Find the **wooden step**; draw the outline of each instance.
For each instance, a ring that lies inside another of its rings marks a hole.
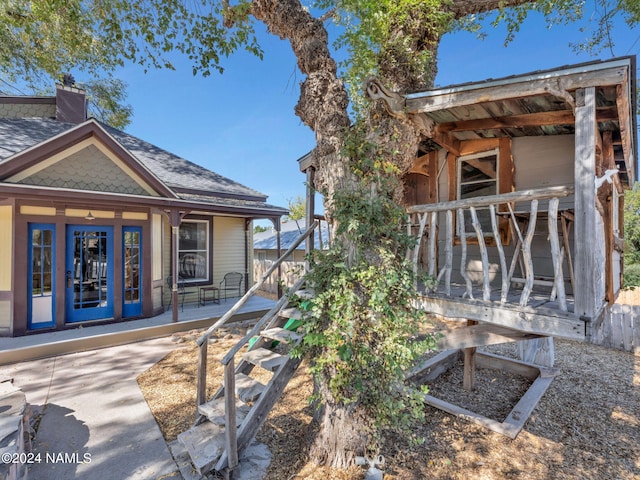
[[[282,317],[290,319],[298,320],[302,320],[302,316],[303,316],[302,312],[296,308],[285,308],[280,311],[279,315]]]
[[[478,324],[478,325],[456,328],[440,332],[445,335],[437,341],[437,350],[461,349],[466,348],[491,345],[531,339],[540,338],[541,335],[519,331],[496,325],[490,324]]]
[[[265,385],[250,377],[239,372],[235,377],[235,387],[238,398],[244,402],[253,402],[262,394],[265,389]]]
[[[265,348],[258,348],[253,350],[249,351],[242,355],[242,360],[272,372],[276,370],[286,361],[287,357]]]
[[[204,404],[198,406],[198,412],[208,418],[213,424],[225,427],[225,401],[224,397],[216,399],[214,399]],[[237,398],[236,403],[236,426],[240,426],[240,425],[250,411],[250,407]]]
[[[313,290],[307,289],[296,290],[295,295],[297,296],[304,299],[309,299],[313,298],[314,294]]]
[[[291,344],[298,344],[302,340],[302,336],[292,331],[283,328],[277,327],[264,330],[259,334],[265,338]]]
[[[188,453],[194,466],[201,476],[210,471],[223,454],[225,442],[225,432],[224,428],[213,424],[209,422],[205,422],[190,429],[178,435],[178,441],[184,446]]]

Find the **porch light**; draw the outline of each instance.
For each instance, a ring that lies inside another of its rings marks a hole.
[[[92,214],[90,210],[87,215],[84,218],[87,220],[95,220],[95,218]]]

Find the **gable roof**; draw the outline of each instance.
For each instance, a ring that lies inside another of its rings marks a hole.
[[[46,118],[0,118],[0,183],[5,182],[12,177],[56,154],[60,154],[71,146],[89,138],[95,139],[98,145],[103,145],[115,154],[125,168],[136,177],[141,184],[148,185],[146,189],[151,195],[183,200],[210,208],[221,207],[226,214],[237,210],[246,213],[254,212],[258,215],[271,215],[278,216],[286,214],[288,210],[265,203],[267,197],[261,193],[140,139],[92,119],[77,125]]]

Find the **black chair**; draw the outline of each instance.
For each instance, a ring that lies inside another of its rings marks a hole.
[[[184,300],[186,293],[186,291],[183,277],[179,275],[177,283],[177,290],[178,294],[181,298],[181,310],[184,311]],[[169,275],[166,280],[170,293],[170,299],[167,310],[171,307],[173,296],[172,292],[173,286],[173,279],[172,275]]]
[[[227,297],[227,291],[237,291],[237,297],[241,296],[241,286],[243,278],[242,274],[238,272],[228,272],[224,277],[219,286],[220,291],[224,291],[225,301]]]

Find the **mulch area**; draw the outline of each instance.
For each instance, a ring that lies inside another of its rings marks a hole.
[[[384,470],[386,480],[451,479],[597,479],[640,480],[640,355],[570,341],[556,340],[556,367],[561,369],[515,441],[425,405],[426,421],[415,428],[415,434],[425,440],[421,446],[412,446],[404,439],[390,434],[381,453],[386,459]],[[310,479],[361,480],[364,470],[361,466],[345,472],[318,467],[308,461],[307,454],[317,428],[308,399],[312,392],[312,381],[304,361],[258,434],[258,440],[270,448],[273,458],[266,478],[270,480]],[[179,433],[189,428],[195,418],[196,340],[199,331],[175,335],[176,349],[138,378],[141,389],[167,441],[173,441]],[[531,383],[524,378],[494,370],[478,369],[475,391],[466,393],[461,387],[462,364],[458,364],[429,386],[433,395],[501,422]],[[237,325],[219,333],[209,346],[208,391],[211,396],[219,385],[222,375],[220,359],[246,332],[247,325]],[[508,356],[515,354],[512,344],[490,348]]]

